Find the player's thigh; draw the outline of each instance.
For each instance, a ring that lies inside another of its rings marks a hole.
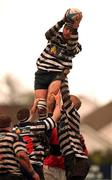
[[[56,177],[54,168],[44,165],[44,168],[43,166],[45,180],[57,180],[57,177]]]
[[[57,80],[53,81],[49,86],[48,91],[48,96],[50,96],[52,94],[57,94],[61,86],[61,80]]]
[[[35,90],[35,98],[41,98],[46,99],[47,98],[47,94],[48,90],[46,89],[37,89],[39,90]]]

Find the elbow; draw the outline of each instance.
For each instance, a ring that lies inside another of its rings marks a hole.
[[[47,31],[45,34],[46,39],[49,40],[50,40],[50,35]]]
[[[78,43],[77,46],[80,52],[81,50],[82,52],[82,47],[80,43]]]

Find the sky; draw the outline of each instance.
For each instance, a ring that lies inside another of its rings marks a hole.
[[[34,84],[34,74],[36,70],[36,61],[40,54],[43,50],[47,42],[45,38],[45,33],[48,29],[54,25],[63,18],[65,11],[69,8],[77,8],[81,10],[83,14],[83,18],[80,25],[79,30],[79,41],[82,46],[82,52],[76,56],[73,60],[73,68],[68,76],[69,80],[69,85],[71,94],[80,94],[91,98],[101,104],[109,103],[112,99],[112,85],[111,81],[112,73],[112,52],[111,48],[112,36],[112,23],[111,19],[112,15],[111,4],[111,0],[44,0],[0,0],[0,83],[6,74],[10,74],[14,77],[20,80],[23,85],[23,89],[33,90]],[[4,88],[2,91],[6,91],[5,90],[3,83],[0,88]]]

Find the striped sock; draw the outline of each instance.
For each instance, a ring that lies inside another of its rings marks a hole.
[[[41,98],[38,103],[37,108],[38,108],[38,112],[39,120],[42,120],[47,118],[47,105],[45,99]]]

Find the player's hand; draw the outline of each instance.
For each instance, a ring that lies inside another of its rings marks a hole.
[[[56,93],[58,94],[53,94],[52,92],[52,97],[54,98],[56,102],[60,102],[61,98],[61,94],[60,90]]]
[[[67,11],[65,13],[64,18],[65,22],[70,22],[72,21],[68,19],[67,16],[68,13],[70,9],[71,8],[67,9]]]
[[[80,13],[77,13],[74,19],[73,28],[78,28],[83,16],[82,15],[81,11]]]
[[[35,172],[32,176],[33,180],[40,180],[40,179],[39,175]]]
[[[63,20],[66,24],[67,20],[66,13],[63,18]]]
[[[67,74],[69,74],[70,70],[69,69],[65,69],[64,72],[65,77]]]

